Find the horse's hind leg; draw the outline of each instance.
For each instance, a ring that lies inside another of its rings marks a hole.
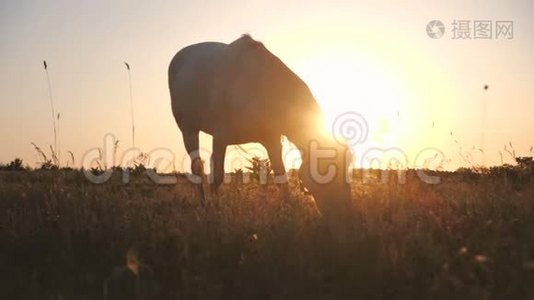
[[[285,201],[289,199],[289,194],[288,180],[283,161],[282,156],[282,145],[280,140],[280,136],[270,138],[270,139],[262,143],[266,149],[268,153],[271,164],[273,170],[275,175],[274,180],[278,187]]]
[[[191,162],[191,171],[194,176],[192,180],[195,185],[197,195],[200,199],[201,202],[204,206],[205,200],[205,196],[202,184],[203,179],[204,175],[203,164],[200,156],[199,145],[199,130],[187,130],[183,129],[182,132],[184,142],[186,150],[190,156]]]

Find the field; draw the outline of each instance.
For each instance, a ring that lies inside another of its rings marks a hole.
[[[355,172],[352,187],[356,234],[348,250],[351,255],[340,260],[330,235],[312,200],[297,187],[295,178],[291,177],[291,198],[284,202],[274,184],[242,183],[235,179],[223,186],[218,196],[211,195],[205,208],[194,199],[192,186],[181,176],[177,185],[157,185],[141,174],[134,175],[130,183],[124,185],[118,173],[106,184],[92,184],[77,170],[0,171],[0,295],[1,299],[103,299],[104,289],[122,266],[125,271],[126,253],[135,258],[129,262],[143,270],[134,288],[152,299],[534,299],[534,188],[533,171],[518,174],[511,172],[481,172],[466,170],[450,173],[436,173],[442,178],[439,184],[432,185],[421,182],[412,171],[408,172],[405,185],[393,179],[381,184],[376,171],[371,182],[363,183],[361,171]]]

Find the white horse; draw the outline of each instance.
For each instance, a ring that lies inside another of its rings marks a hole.
[[[321,211],[330,215],[329,211],[346,210],[350,200],[350,187],[345,180],[348,164],[345,154],[348,147],[335,142],[332,138],[318,133],[318,123],[322,122],[322,113],[319,106],[307,85],[278,58],[265,48],[263,44],[254,40],[248,35],[244,35],[232,43],[206,42],[188,46],[179,51],[172,60],[169,67],[169,85],[174,117],[182,133],[185,147],[191,158],[192,173],[199,176],[204,174],[199,152],[199,132],[202,131],[213,136],[212,163],[213,180],[211,187],[215,192],[223,180],[225,151],[228,145],[255,142],[261,143],[267,150],[275,176],[284,189],[288,186],[282,155],[281,135],[285,136],[299,148],[303,157],[303,162],[299,171],[299,176],[303,184],[313,195]],[[336,150],[337,156],[319,160],[310,152],[312,143]],[[326,172],[329,166],[334,166],[337,173],[335,178],[326,183],[319,183],[313,175],[317,173]],[[198,188],[204,198],[201,184]]]

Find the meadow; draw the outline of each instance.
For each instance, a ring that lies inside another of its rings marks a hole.
[[[371,171],[372,180],[364,180],[362,170],[354,170],[352,187],[355,235],[348,248],[350,256],[340,261],[330,234],[311,197],[302,192],[295,177],[290,177],[291,197],[285,202],[274,184],[242,183],[235,173],[231,183],[223,184],[219,195],[209,195],[207,206],[201,206],[194,198],[194,190],[183,175],[177,174],[179,181],[176,185],[156,185],[140,172],[132,176],[130,183],[124,184],[118,172],[105,184],[90,184],[80,170],[14,170],[5,165],[0,175],[0,298],[5,299],[103,299],[105,283],[115,268],[124,266],[126,253],[132,251],[150,275],[145,277],[151,299],[534,299],[534,179],[534,164],[487,169],[464,169],[453,172],[435,172],[441,179],[440,184],[424,184],[411,169],[406,173],[406,183],[400,184],[391,170],[386,183],[380,181],[381,171]]]

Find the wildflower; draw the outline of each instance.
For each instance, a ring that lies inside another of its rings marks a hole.
[[[258,235],[254,233],[255,234],[253,234],[249,237],[249,241],[252,242],[254,242],[258,240]]]
[[[484,263],[488,261],[488,260],[487,256],[486,256],[479,254],[477,255],[475,255],[474,260],[479,263]]]

